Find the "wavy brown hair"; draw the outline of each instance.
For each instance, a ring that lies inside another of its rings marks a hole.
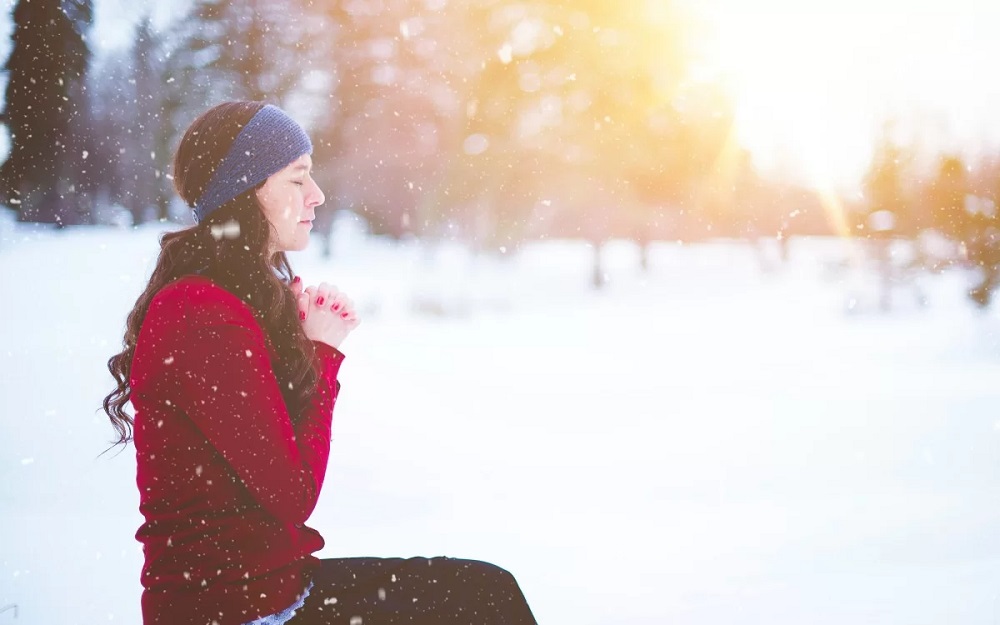
[[[137,338],[151,302],[160,289],[182,276],[199,273],[236,295],[250,307],[274,346],[278,360],[272,364],[290,414],[297,416],[316,389],[318,376],[314,368],[315,348],[302,329],[295,298],[288,284],[294,275],[285,252],[269,253],[269,243],[275,235],[260,206],[252,189],[225,203],[195,226],[161,234],[159,256],[149,281],[127,318],[122,351],[109,359],[107,365],[118,386],[104,398],[103,407],[118,435],[117,444],[125,444],[132,439],[133,419],[124,409],[131,396],[130,374]],[[202,193],[240,131],[263,106],[264,102],[234,101],[220,104],[206,111],[190,125],[180,142],[173,160],[174,188],[190,208]]]

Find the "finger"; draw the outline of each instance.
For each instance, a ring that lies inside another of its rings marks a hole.
[[[316,291],[316,297],[315,302],[318,307],[329,307],[332,300],[337,295],[337,288],[326,282],[321,282]]]
[[[300,277],[296,276],[290,284],[290,288],[296,299],[301,292],[302,294],[303,284]]]
[[[322,285],[316,289],[313,300],[316,307],[325,309],[325,308],[329,307],[330,298],[330,294],[328,289]]]
[[[304,288],[304,295],[306,295],[308,306],[314,306],[318,295],[318,289],[314,284]]]
[[[309,294],[303,292],[298,295],[297,300],[297,305],[299,313],[299,318],[304,321],[307,317],[308,313],[310,298]]]
[[[345,302],[346,296],[342,293],[338,292],[332,297],[332,301],[330,304],[330,310],[338,313],[342,311],[345,307]]]
[[[336,286],[326,282],[321,282],[319,286],[321,290],[323,290],[329,294],[330,298],[334,297],[340,293],[339,289]]]

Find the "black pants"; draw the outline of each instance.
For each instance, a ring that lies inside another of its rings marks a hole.
[[[435,558],[363,558],[323,559],[312,577],[313,586],[304,604],[290,621],[290,625],[536,625],[536,621],[514,577],[508,571],[486,562],[439,557]]]

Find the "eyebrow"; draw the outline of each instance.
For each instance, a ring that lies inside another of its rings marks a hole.
[[[300,164],[293,167],[292,170],[295,171],[309,170],[312,168],[309,166],[304,164]]]

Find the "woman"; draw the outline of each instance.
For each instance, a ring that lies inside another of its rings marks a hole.
[[[140,508],[145,520],[136,535],[144,550],[142,611],[144,624],[183,625],[421,623],[535,623],[514,578],[504,570],[482,562],[447,558],[319,559],[311,554],[325,546],[320,533],[305,525],[322,488],[330,446],[332,413],[340,388],[341,344],[359,322],[352,300],[327,283],[303,288],[284,252],[306,248],[315,211],[325,200],[311,176],[311,141],[299,125],[278,108],[258,102],[226,102],[206,111],[187,129],[174,157],[174,186],[194,212],[197,225],[161,236],[161,251],[148,285],[128,316],[123,351],[108,361],[118,387],[103,400],[121,443],[135,440]],[[135,410],[134,421],[123,409],[130,400]]]

